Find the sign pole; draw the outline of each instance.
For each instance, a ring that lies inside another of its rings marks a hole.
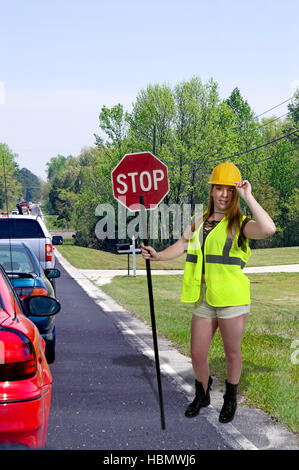
[[[153,132],[153,154],[156,155],[156,125],[154,125]]]
[[[164,410],[162,390],[160,368],[160,363],[159,358],[158,347],[155,318],[153,294],[151,273],[150,260],[146,258],[146,266],[148,289],[150,309],[152,328],[152,332],[154,348],[157,379],[159,395],[159,399],[161,420],[161,426],[164,431],[165,428],[165,423]],[[145,237],[143,241],[145,245],[148,245],[147,234],[147,222],[146,211],[144,205],[144,196],[140,194],[140,202],[142,222],[142,232]]]
[[[132,241],[132,248],[133,254],[132,252],[133,258],[133,276],[136,277],[136,250],[135,241],[135,237],[133,234]]]
[[[126,154],[111,172],[111,177],[113,189],[113,197],[130,210],[136,211],[136,205],[140,204],[141,218],[140,225],[145,227],[143,235],[139,238],[144,238],[145,245],[148,245],[147,220],[147,210],[156,208],[167,194],[169,190],[168,169],[166,165],[153,154],[150,151]],[[146,258],[146,267],[150,308],[155,357],[159,395],[162,429],[165,429],[165,424],[162,393],[159,358],[156,329],[151,275],[150,260]],[[156,151],[157,129],[154,125],[153,132],[153,146],[154,152]]]

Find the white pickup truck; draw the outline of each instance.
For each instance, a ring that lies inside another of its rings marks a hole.
[[[55,266],[55,256],[53,248],[53,241],[41,217],[42,216],[12,215],[3,214],[0,218],[0,242],[2,241],[6,242],[13,241],[24,242],[30,247],[38,259],[43,269],[54,268]]]

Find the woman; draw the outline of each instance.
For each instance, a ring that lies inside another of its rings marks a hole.
[[[195,398],[185,411],[186,418],[196,416],[201,408],[210,405],[210,390],[212,382],[207,359],[210,345],[217,328],[219,328],[223,343],[226,360],[227,379],[223,405],[218,421],[225,423],[233,419],[237,405],[237,390],[242,368],[241,343],[246,320],[250,309],[250,288],[249,281],[242,271],[250,256],[249,239],[263,239],[275,233],[275,224],[267,213],[253,197],[250,184],[247,180],[241,181],[241,174],[235,165],[227,162],[219,165],[213,170],[209,183],[211,183],[208,209],[199,220],[192,219],[192,223],[178,241],[159,253],[151,247],[142,245],[142,257],[154,261],[163,261],[173,259],[183,254],[187,244],[187,255],[182,290],[181,302],[191,302],[195,304],[191,323],[191,354],[195,380]],[[239,196],[245,200],[253,216],[252,221],[242,215],[239,205]]]

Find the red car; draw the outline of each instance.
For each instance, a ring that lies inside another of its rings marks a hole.
[[[1,265],[0,267],[0,445],[19,445],[31,448],[43,448],[46,442],[48,419],[51,399],[52,379],[51,373],[45,357],[45,343],[35,325],[26,316],[55,315],[60,309],[60,304],[56,299],[46,296],[31,296],[21,301],[15,293],[11,284]]]

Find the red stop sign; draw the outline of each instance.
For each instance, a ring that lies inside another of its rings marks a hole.
[[[126,154],[111,173],[114,197],[122,204],[130,210],[135,211],[140,210],[140,195],[144,195],[144,205],[146,209],[155,209],[169,191],[168,174],[168,167],[150,152],[141,152],[143,153]]]

